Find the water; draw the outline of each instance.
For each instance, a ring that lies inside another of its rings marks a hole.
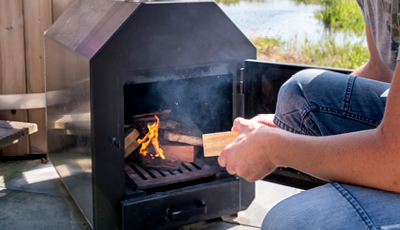
[[[312,41],[324,40],[328,36],[332,36],[339,45],[346,39],[357,43],[360,39],[354,35],[349,34],[345,34],[341,32],[335,33],[325,30],[322,24],[314,16],[314,12],[323,8],[319,5],[313,5],[297,4],[289,0],[269,0],[247,1],[242,0],[238,3],[229,5],[219,4],[222,9],[241,30],[247,37],[266,37],[278,38],[284,41],[296,41],[303,42],[305,38]]]

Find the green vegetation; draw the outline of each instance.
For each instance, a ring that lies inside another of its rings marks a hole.
[[[341,30],[348,32],[353,32],[358,35],[362,35],[364,31],[364,24],[362,16],[361,11],[356,1],[346,0],[321,0],[323,7],[323,9],[315,12],[315,17],[323,23],[325,27],[334,30],[332,31]]]
[[[216,3],[220,3],[225,5],[236,4],[237,4],[241,1],[239,0],[215,0]]]
[[[322,0],[291,0],[294,2],[300,4],[300,3],[307,4],[321,4],[322,2]]]
[[[334,32],[340,30],[347,32],[352,32],[358,35],[363,35],[364,29],[364,24],[361,12],[357,3],[355,0],[291,0],[296,3],[311,4],[315,4],[322,5],[324,8],[315,12],[315,18],[322,22],[325,28],[330,29]]]
[[[344,68],[355,69],[367,62],[369,55],[368,49],[361,42],[345,41],[340,45],[336,43],[334,39],[330,37],[322,41],[314,42],[307,39],[303,41],[286,42],[278,38],[259,37],[251,39],[257,48],[258,59],[263,60],[311,65],[335,67]],[[290,0],[299,4],[312,4],[321,5],[322,9],[315,12],[315,18],[320,21],[328,32],[334,32],[343,31],[346,35],[351,34],[361,38],[365,39],[364,24],[361,12],[358,5],[355,0]],[[225,4],[234,4],[239,2],[239,0],[216,0],[217,2]]]
[[[282,62],[323,66],[343,68],[355,69],[365,63],[369,57],[368,49],[360,43],[354,43],[346,42],[342,45],[336,44],[332,38],[326,40],[317,42],[312,42],[306,39],[302,44],[298,45],[292,43],[281,41],[280,39],[262,38],[255,38],[251,40],[257,48],[259,60],[264,60]]]
[[[263,60],[283,62],[334,67],[355,69],[368,61],[369,55],[368,49],[360,42],[355,42],[345,41],[340,45],[336,44],[333,38],[330,37],[322,41],[314,42],[306,39],[299,45],[297,40],[291,43],[272,38],[255,38],[251,39],[257,48],[258,54],[258,59]],[[361,12],[355,0],[291,0],[297,3],[310,4],[318,4],[323,6],[321,10],[315,11],[315,18],[322,22],[325,28],[333,32],[342,31],[348,34],[354,34],[362,38],[365,38],[364,24]]]

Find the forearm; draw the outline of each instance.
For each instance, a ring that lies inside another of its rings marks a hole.
[[[388,68],[382,61],[379,55],[379,53],[372,35],[371,28],[367,25],[365,25],[366,36],[368,45],[369,52],[370,56],[368,62],[360,67],[354,71],[351,75],[355,75],[361,77],[376,80],[390,83],[392,79],[393,75],[393,71]]]
[[[375,64],[373,60],[369,60],[368,63],[365,64],[360,67],[350,74],[353,75],[379,81],[390,83],[392,79],[393,73],[391,70],[382,63],[383,66],[379,67],[379,66]]]
[[[400,192],[400,174],[399,169],[400,161],[389,147],[384,145],[379,129],[370,130],[333,136],[317,137],[294,134],[285,131],[276,133],[278,139],[274,141],[274,145],[268,146],[274,149],[268,150],[276,153],[276,164],[280,166],[286,166],[294,168],[319,178],[331,181],[335,181],[365,186],[385,190]]]

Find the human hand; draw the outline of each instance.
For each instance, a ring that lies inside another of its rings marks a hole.
[[[274,124],[273,120],[275,115],[273,114],[260,114],[250,120],[255,121],[261,124],[262,124],[266,125],[270,127],[275,127],[273,128],[278,127]]]
[[[218,163],[223,167],[231,174],[235,174],[251,182],[261,179],[273,171],[278,166],[275,162],[273,151],[270,151],[271,137],[272,137],[275,129],[272,128],[257,122],[257,119],[248,120],[241,118],[236,118],[232,127],[232,131],[240,132],[235,141],[228,145],[221,153],[218,159]]]

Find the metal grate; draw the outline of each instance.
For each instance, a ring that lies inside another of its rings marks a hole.
[[[134,182],[139,189],[145,189],[177,183],[186,181],[196,179],[207,177],[215,175],[219,168],[211,167],[209,165],[202,163],[182,163],[178,170],[164,169],[144,168],[138,164],[134,162],[125,162],[125,172],[128,177]]]

